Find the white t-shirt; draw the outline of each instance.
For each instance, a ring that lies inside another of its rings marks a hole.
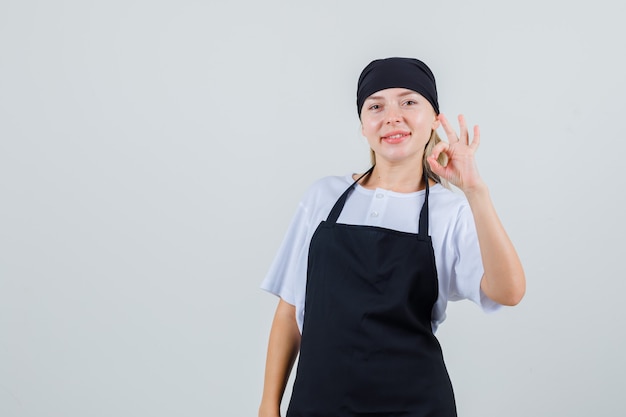
[[[444,320],[447,302],[469,298],[488,312],[497,310],[500,305],[486,297],[480,289],[483,268],[477,236],[471,210],[465,198],[438,184],[430,188],[429,201],[429,234],[432,240],[439,283],[439,294],[432,313],[432,327],[434,332]],[[320,222],[326,219],[331,209],[339,197],[354,181],[351,175],[325,177],[314,183],[305,193],[261,288],[278,296],[296,307],[296,321],[301,332],[303,327],[308,255],[310,241]],[[425,191],[409,193],[399,193],[383,189],[370,190],[357,185],[349,196],[337,222],[347,224],[375,226],[412,233],[418,233],[419,214],[424,201]]]

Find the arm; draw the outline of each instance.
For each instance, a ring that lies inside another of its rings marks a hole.
[[[472,190],[467,190],[465,194],[471,207],[476,227],[484,270],[485,272],[481,281],[481,289],[491,299],[503,305],[515,305],[520,302],[525,292],[525,277],[521,262],[512,243],[498,217],[489,195],[487,187],[483,185]]]
[[[296,322],[295,307],[281,299],[276,310],[270,334],[266,362],[263,394],[258,417],[280,417],[280,404],[288,378],[298,353],[301,336]]]
[[[478,126],[474,126],[474,137],[470,143],[467,127],[463,116],[458,116],[461,130],[459,138],[444,116],[440,114],[439,118],[450,143],[442,142],[436,145],[428,159],[431,169],[436,173],[461,189],[465,194],[472,211],[479,241],[482,261],[485,272],[481,281],[481,289],[489,298],[503,305],[515,305],[520,302],[525,292],[525,275],[519,258],[514,247],[498,217],[490,197],[487,187],[478,174],[475,163],[474,154],[479,145],[480,137]],[[448,162],[446,166],[441,166],[436,159],[442,151],[448,156]]]

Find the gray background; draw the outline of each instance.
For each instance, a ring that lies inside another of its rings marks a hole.
[[[625,82],[623,6],[619,1],[362,1],[324,2],[148,0],[71,1],[0,0],[0,415],[4,417],[85,416],[255,416],[260,398],[267,339],[276,299],[258,289],[302,193],[311,182],[324,175],[361,171],[368,166],[368,150],[360,131],[354,103],[357,75],[372,58],[415,55],[428,63],[437,76],[442,111],[452,118],[461,111],[483,130],[478,162],[502,219],[518,249],[528,277],[528,293],[520,306],[487,316],[470,302],[453,303],[439,334],[456,391],[460,416],[622,416],[625,365],[623,242],[624,171],[622,167]]]

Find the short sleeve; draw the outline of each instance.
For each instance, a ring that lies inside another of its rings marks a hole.
[[[451,273],[448,296],[450,301],[468,299],[479,305],[486,312],[492,312],[497,310],[502,306],[486,296],[480,287],[484,271],[477,234],[473,217],[469,206],[465,205],[460,208],[453,233],[454,255],[454,261]]]
[[[310,221],[306,207],[300,203],[268,272],[261,285],[261,289],[269,292],[279,297],[289,304],[295,305],[298,325],[302,329],[304,296],[306,281],[308,251],[310,240]]]

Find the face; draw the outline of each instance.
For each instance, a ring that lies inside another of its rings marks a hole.
[[[431,132],[440,125],[432,105],[423,96],[414,91],[402,88],[391,88],[376,92],[365,100],[361,113],[362,133],[367,139],[371,148],[375,152],[377,161],[385,160],[391,163],[396,163],[413,160],[420,164],[425,146],[431,136]]]

